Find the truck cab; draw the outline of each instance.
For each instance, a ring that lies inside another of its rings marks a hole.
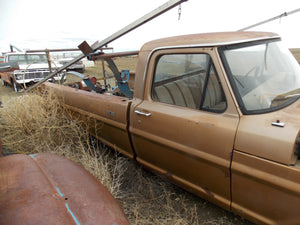
[[[228,32],[181,36],[155,40],[144,45],[140,52],[135,87],[135,95],[131,107],[130,131],[137,161],[149,169],[165,175],[172,181],[204,198],[257,223],[275,224],[279,222],[294,223],[300,219],[297,209],[300,199],[299,135],[300,125],[300,72],[299,65],[288,50],[282,45],[280,37],[274,33],[256,32]]]

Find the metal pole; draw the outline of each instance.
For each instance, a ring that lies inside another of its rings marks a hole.
[[[169,1],[137,20],[105,39],[100,42],[101,43],[96,43],[92,46],[92,50],[95,51],[105,46],[111,42],[117,39],[131,31],[146,23],[167,11],[188,0],[169,0]],[[62,72],[63,70],[67,68],[71,65],[77,62],[86,56],[88,54],[81,54],[68,63],[57,70],[56,72],[52,73],[34,85],[30,87],[27,91],[31,90],[53,77],[58,73]]]
[[[52,73],[52,69],[50,55],[49,50],[46,49],[45,51],[46,53],[48,64],[50,73]]]
[[[237,30],[240,31],[244,31],[257,26],[270,22],[274,20],[279,19],[285,16],[287,16],[300,11],[300,8],[297,9],[289,12],[285,12],[277,16],[263,21],[247,27]]]
[[[105,69],[104,59],[101,59],[102,67],[103,74],[104,88],[107,88],[106,74]]]
[[[73,51],[80,51],[80,49],[78,48],[68,48],[66,49],[53,49],[37,50],[26,50],[26,53],[30,53],[43,52],[47,52],[45,51],[52,52],[58,52]],[[110,50],[114,49],[110,47],[108,48],[101,48],[104,50]]]

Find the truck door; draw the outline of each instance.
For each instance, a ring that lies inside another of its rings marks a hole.
[[[136,152],[138,162],[150,169],[165,175],[181,186],[199,195],[228,209],[230,205],[230,168],[233,145],[239,118],[227,85],[227,79],[223,76],[221,67],[218,62],[217,51],[211,48],[201,49],[186,49],[160,50],[153,53],[149,61],[146,73],[143,100],[140,104],[133,101],[131,115],[130,132],[131,132],[133,145]]]

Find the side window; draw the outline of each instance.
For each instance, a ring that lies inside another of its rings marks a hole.
[[[207,54],[170,54],[168,55],[163,55],[157,60],[155,71],[151,95],[153,100],[155,101],[173,105],[195,109],[199,109],[217,112],[223,112],[226,108],[226,100],[216,72],[210,56]]]

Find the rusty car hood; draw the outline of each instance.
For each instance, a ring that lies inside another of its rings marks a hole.
[[[119,204],[100,182],[86,170],[74,162],[68,159],[58,155],[50,153],[41,153],[32,155],[16,154],[0,158],[0,224],[109,224],[128,225],[129,223]]]
[[[246,153],[266,159],[288,165],[294,165],[297,159],[294,153],[295,143],[299,134],[300,124],[300,102],[299,98],[296,102],[284,108],[274,112],[262,114],[241,116],[236,138],[234,149]],[[271,124],[275,122],[276,125],[280,123],[284,126],[276,126]]]

